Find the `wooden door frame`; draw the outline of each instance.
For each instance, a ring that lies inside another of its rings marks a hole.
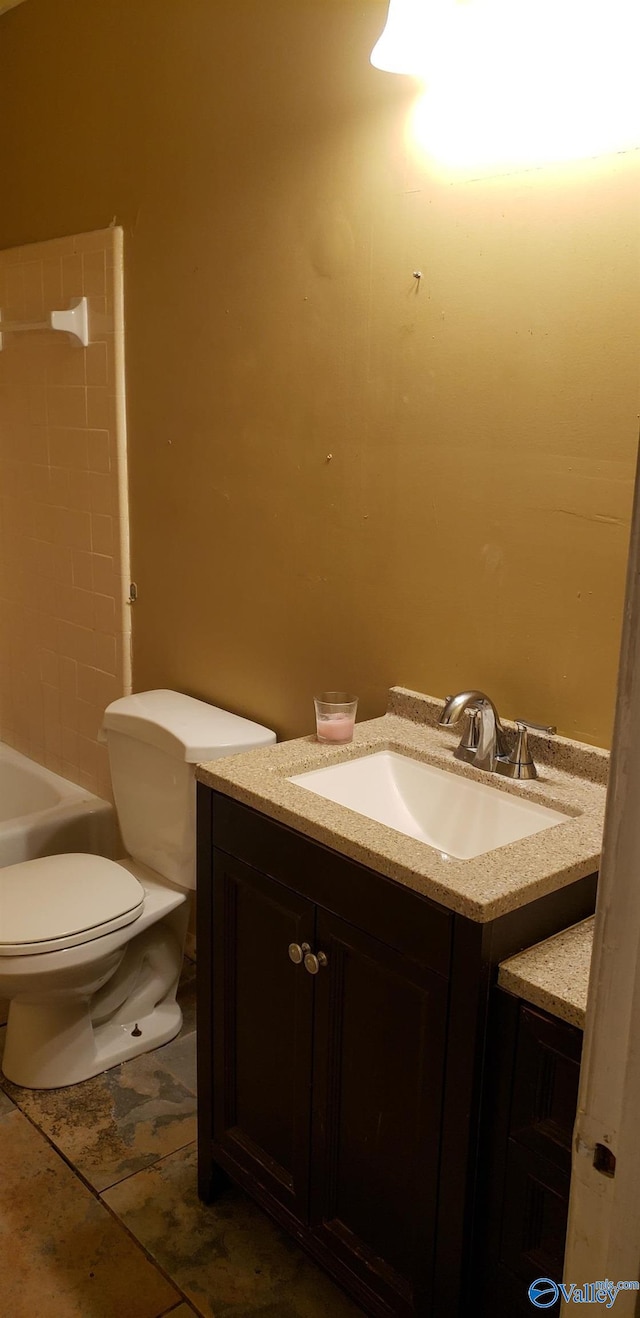
[[[575,1128],[571,1191],[564,1279],[567,1284],[601,1280],[630,1281],[640,1278],[640,1142],[637,1131],[640,1102],[640,476],[637,470],[632,521],[616,711],[607,802],[577,1119]],[[619,1292],[615,1304],[616,1316],[640,1313],[639,1292]],[[598,1169],[614,1156],[615,1175]]]

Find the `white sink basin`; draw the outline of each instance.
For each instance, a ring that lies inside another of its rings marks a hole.
[[[447,856],[457,859],[469,859],[567,821],[571,817],[555,810],[392,751],[382,751],[361,758],[291,776],[289,781],[410,837],[421,840]]]

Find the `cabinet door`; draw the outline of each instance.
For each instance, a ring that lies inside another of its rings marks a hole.
[[[315,947],[328,958],[317,974],[314,1055],[314,1099],[312,1141],[311,1228],[317,1240],[384,1301],[390,1312],[399,1315],[426,1312],[432,1268],[444,1060],[447,984],[439,975],[336,918],[319,911]]]
[[[572,1130],[576,1112],[582,1035],[579,1030],[496,988],[492,995],[489,1058],[485,1076],[485,1149],[481,1167],[477,1205],[476,1274],[480,1279],[482,1299],[477,1312],[485,1318],[496,1318],[504,1313],[516,1318],[532,1311],[527,1289],[536,1276],[562,1280],[570,1182]],[[554,1318],[560,1307],[559,1302],[547,1311]]]
[[[557,1281],[562,1281],[570,1181],[570,1176],[557,1168],[552,1162],[531,1153],[510,1139],[508,1152],[501,1254],[501,1262],[516,1276],[522,1278],[524,1295],[529,1284],[537,1277],[547,1277]],[[549,1313],[560,1312],[558,1306]]]
[[[218,850],[214,854],[213,955],[213,1159],[238,1179],[261,1187],[264,1195],[284,1205],[299,1221],[307,1221],[312,1037],[313,980],[301,964],[292,963],[288,945],[314,941],[314,907],[310,902]]]
[[[512,1103],[509,1130],[510,1136],[519,1143],[555,1162],[563,1170],[570,1173],[573,1130],[576,1116],[582,1043],[582,1034],[576,1028],[521,1003],[519,1014]]]

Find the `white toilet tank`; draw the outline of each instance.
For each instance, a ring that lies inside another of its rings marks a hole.
[[[113,793],[123,840],[128,855],[184,888],[195,888],[195,809],[196,789],[194,764],[276,742],[275,733],[253,722],[183,694],[167,690],[155,690],[123,697],[111,703],[104,713],[103,730],[108,746]]]

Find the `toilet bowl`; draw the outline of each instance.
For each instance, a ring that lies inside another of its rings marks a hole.
[[[195,763],[274,742],[275,734],[257,724],[173,691],[153,691],[119,699],[105,710],[104,733],[108,746],[115,802],[127,856],[118,861],[80,853],[49,856],[0,869],[0,997],[10,1001],[2,1069],[8,1079],[21,1086],[46,1089],[73,1084],[171,1040],[180,1030],[182,1018],[176,995],[189,916],[189,897],[195,886]]]

